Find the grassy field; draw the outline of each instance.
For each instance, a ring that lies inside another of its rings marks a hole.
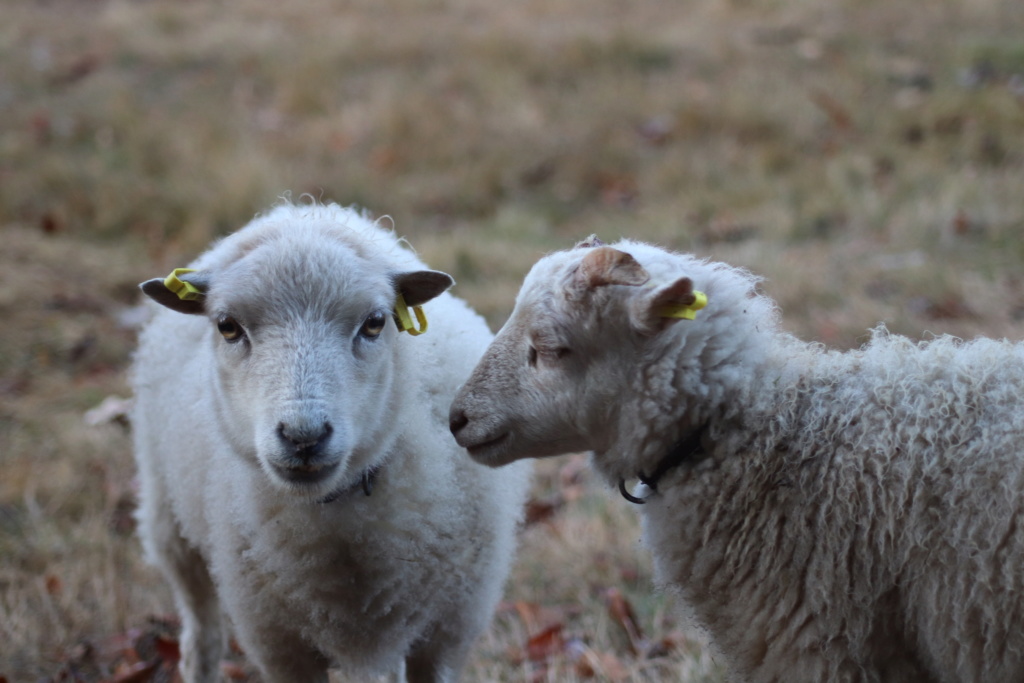
[[[360,205],[390,216],[430,265],[453,274],[464,297],[499,328],[523,276],[535,259],[595,232],[607,241],[628,235],[747,267],[766,278],[762,288],[780,302],[786,325],[801,337],[841,348],[856,347],[878,322],[917,339],[940,333],[1024,338],[1024,8],[1020,0],[691,0],[525,0],[513,4],[474,0],[261,0],[34,0],[4,3],[0,25],[0,590],[0,682],[167,680],[166,672],[143,669],[173,649],[172,605],[159,577],[143,563],[132,531],[133,469],[125,425],[85,419],[106,397],[127,397],[125,378],[138,318],[136,282],[168,271],[287,194]],[[534,503],[506,600],[464,675],[469,681],[720,681],[724,677],[700,633],[686,623],[672,597],[654,588],[633,509],[589,474],[583,455],[539,463]],[[242,679],[248,671],[241,656],[225,672]]]

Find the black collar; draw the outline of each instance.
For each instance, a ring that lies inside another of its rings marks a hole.
[[[639,481],[656,493],[658,484],[663,477],[672,469],[686,462],[698,459],[704,452],[702,445],[702,437],[705,430],[702,426],[677,442],[662,459],[649,477],[640,472],[636,474]],[[635,504],[644,504],[646,499],[633,496],[627,491],[625,478],[619,480],[619,491],[626,500]]]
[[[382,466],[378,465],[364,471],[360,479],[351,485],[339,488],[317,501],[318,504],[329,504],[349,493],[355,492],[356,490],[361,488],[365,496],[369,497],[371,494]]]

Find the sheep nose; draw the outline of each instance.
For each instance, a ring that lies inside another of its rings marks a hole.
[[[333,431],[331,424],[325,421],[321,425],[305,424],[289,424],[282,422],[277,426],[277,432],[279,437],[285,445],[293,449],[296,456],[304,460],[309,460],[321,453],[326,443],[329,439]]]
[[[457,435],[468,423],[469,419],[462,410],[454,410],[450,413],[449,426],[453,435]]]

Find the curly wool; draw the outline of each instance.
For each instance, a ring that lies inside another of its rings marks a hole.
[[[661,581],[680,590],[741,681],[1007,681],[1024,679],[1024,637],[1018,625],[1024,617],[1024,415],[1024,345],[982,338],[968,343],[947,336],[918,344],[878,328],[864,348],[843,354],[798,341],[779,330],[773,303],[755,292],[756,280],[745,272],[628,243],[621,246],[653,272],[662,267],[687,274],[712,302],[693,325],[677,325],[658,358],[638,373],[643,419],[620,423],[619,449],[595,455],[598,466],[628,463],[631,470],[649,455],[627,448],[628,443],[658,444],[662,453],[676,436],[665,424],[706,424],[706,460],[673,470],[643,507],[645,532]]]
[[[1024,681],[1024,490],[1024,409],[1024,345],[981,339],[966,343],[945,336],[919,345],[878,328],[865,348],[844,354],[800,341],[781,330],[776,304],[757,291],[757,279],[745,271],[627,240],[608,246],[593,238],[540,260],[526,277],[511,316],[456,397],[450,412],[451,431],[475,460],[494,466],[578,450],[592,450],[594,467],[613,485],[641,478],[635,492],[660,582],[680,593],[738,680],[760,683]],[[671,315],[697,302],[695,290],[706,294],[708,305],[689,321]]]

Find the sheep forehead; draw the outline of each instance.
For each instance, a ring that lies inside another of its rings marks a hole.
[[[566,306],[567,301],[566,280],[572,268],[564,259],[556,259],[557,254],[545,258],[535,264],[525,278],[516,302],[516,310],[530,319],[570,314]]]
[[[393,288],[386,265],[382,261],[368,259],[366,249],[358,250],[345,240],[329,239],[305,239],[296,232],[274,238],[268,238],[216,275],[210,301],[214,308],[258,317],[264,321],[275,318],[291,319],[298,313],[323,318],[334,318],[348,311],[353,315],[362,315],[374,307],[387,307],[392,304]]]
[[[243,228],[221,240],[197,261],[197,267],[222,268],[244,257],[249,253],[270,242],[294,238],[344,242],[366,258],[380,257],[408,270],[422,265],[411,250],[406,249],[390,227],[382,226],[380,221],[373,221],[357,210],[332,204],[324,205],[314,203],[306,205],[284,204],[256,217]]]
[[[530,306],[557,301],[565,301],[568,296],[568,289],[571,278],[582,260],[584,249],[556,252],[541,259],[533,266],[524,279],[516,305]]]
[[[290,243],[295,243],[298,249],[338,243],[346,245],[362,257],[369,258],[376,252],[382,252],[395,247],[397,242],[391,234],[374,226],[358,215],[342,214],[332,221],[325,217],[307,218],[293,211],[279,210],[269,215],[255,220],[247,227],[225,240],[233,242],[228,260],[233,261],[243,258],[250,253],[268,245],[275,245],[277,249],[290,248]]]
[[[590,296],[595,292],[583,292],[574,283],[575,275],[588,250],[580,248],[551,254],[538,261],[525,278],[517,302],[517,307],[534,308],[539,311],[546,311],[562,318],[567,322],[574,323],[599,314],[597,304],[614,296],[628,297],[637,293],[641,289],[633,287],[618,287],[600,288],[601,297]],[[631,242],[623,246],[632,246]]]

